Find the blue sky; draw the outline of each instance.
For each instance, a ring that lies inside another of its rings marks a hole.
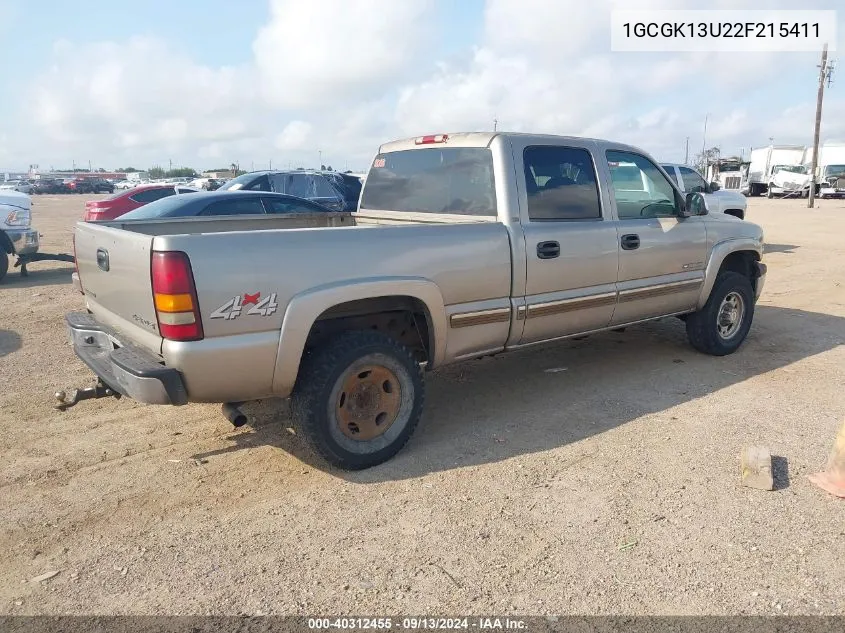
[[[150,0],[135,6],[95,0],[75,4],[54,0],[41,0],[35,12],[22,0],[0,0],[0,31],[6,60],[0,73],[5,92],[18,98],[0,100],[0,169],[93,162],[104,167],[181,163],[199,168],[238,162],[313,165],[320,150],[329,162],[361,168],[383,140],[424,133],[489,128],[495,115],[503,129],[602,136],[639,144],[664,160],[682,160],[685,137],[690,136],[691,155],[701,148],[704,115],[709,115],[708,145],[719,145],[725,154],[768,143],[770,135],[781,143],[810,143],[815,95],[817,54],[638,54],[609,52],[609,16],[613,6],[631,8],[631,2],[550,0],[405,0],[393,3],[374,0],[273,0],[181,2]],[[827,94],[823,138],[845,138],[845,67]],[[648,5],[685,8],[755,6],[754,2],[651,0]],[[802,8],[837,8],[834,0],[809,1]],[[771,0],[768,7],[791,7],[791,2]]]

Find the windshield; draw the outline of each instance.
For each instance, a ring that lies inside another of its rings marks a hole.
[[[362,209],[393,211],[488,216],[496,216],[496,201],[493,174],[492,152],[486,148],[429,148],[393,152],[377,155],[364,185],[360,205]]]
[[[780,170],[786,171],[794,173],[805,174],[806,172],[805,167],[796,165],[777,165],[771,170],[774,172]]]
[[[829,165],[824,168],[824,176],[840,175],[845,174],[845,165]]]
[[[188,194],[178,195],[169,196],[147,204],[139,208],[122,215],[117,218],[121,221],[126,220],[131,220],[152,219],[179,215],[178,211],[182,209],[188,201],[187,196],[192,195],[191,199],[196,199],[192,196],[200,194]]]

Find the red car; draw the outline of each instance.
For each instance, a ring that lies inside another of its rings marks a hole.
[[[128,190],[122,191],[102,200],[87,201],[83,221],[106,220],[112,220],[122,215],[149,203],[176,194],[175,185],[142,185]]]

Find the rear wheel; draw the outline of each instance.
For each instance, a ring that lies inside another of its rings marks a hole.
[[[694,348],[707,354],[719,356],[730,354],[737,350],[745,339],[753,321],[754,309],[754,293],[750,280],[743,275],[731,271],[721,273],[716,281],[706,304],[698,311],[689,315],[685,324],[689,341]]]
[[[359,470],[379,464],[393,457],[406,444],[419,422],[424,400],[424,382],[421,369],[411,350],[386,335],[372,331],[351,331],[339,335],[323,344],[304,358],[292,398],[291,406],[294,422],[317,453],[334,466],[348,470]]]

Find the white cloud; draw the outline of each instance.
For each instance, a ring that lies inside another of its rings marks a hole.
[[[281,150],[301,150],[305,148],[312,131],[312,125],[306,122],[297,120],[289,123],[276,138],[275,147]]]
[[[709,114],[707,144],[722,146],[724,154],[767,142],[770,135],[783,142],[810,142],[814,101],[815,54],[626,54],[609,52],[609,11],[615,6],[628,6],[627,0],[595,0],[587,5],[549,0],[487,0],[480,35],[442,55],[436,29],[448,7],[430,0],[391,2],[383,0],[270,0],[270,21],[256,30],[251,61],[239,66],[206,66],[159,38],[136,37],[123,42],[56,42],[50,66],[35,71],[32,85],[25,88],[20,125],[5,125],[6,142],[0,144],[0,165],[63,164],[92,158],[106,166],[175,162],[205,166],[230,162],[314,166],[321,151],[324,162],[338,168],[366,166],[380,143],[397,137],[450,131],[491,129],[496,116],[500,129],[606,137],[639,145],[665,160],[680,160],[688,136],[693,156],[701,145],[704,116]],[[842,96],[829,95],[822,137],[845,136],[845,124],[834,114],[842,109]],[[698,0],[652,1],[637,6],[682,8],[698,5]],[[806,92],[778,91],[779,81],[795,85],[796,77],[806,77]],[[714,0],[715,8],[730,6],[737,0]],[[776,6],[792,6],[792,1],[774,0]]]
[[[389,88],[391,84],[413,60],[423,42],[426,21],[432,18],[432,1],[338,0],[271,0],[271,21],[260,30],[253,46],[257,66],[266,96],[274,103],[283,107],[325,106],[344,97],[366,95],[372,91]]]

